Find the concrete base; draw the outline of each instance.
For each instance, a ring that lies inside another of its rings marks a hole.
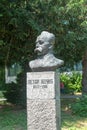
[[[58,75],[54,72],[45,72],[47,73],[39,72],[30,73],[27,73],[27,122],[28,130],[60,130],[60,93],[59,82]],[[38,96],[33,95],[34,94],[29,95],[29,88],[31,93],[36,91],[37,93],[35,94]],[[43,92],[42,97],[38,92]],[[38,88],[36,87],[35,89],[35,85],[40,86]],[[38,85],[37,84],[36,79],[38,79]],[[47,79],[52,82],[45,82],[48,81]],[[52,89],[49,88],[49,84],[51,88],[52,86]],[[50,94],[53,95],[51,98]],[[45,88],[41,87],[44,86],[45,86]],[[49,94],[46,93],[49,92]],[[57,76],[57,81],[56,79]],[[47,84],[47,88],[46,86]],[[36,94],[38,93],[38,95]],[[31,87],[33,88],[30,88]]]

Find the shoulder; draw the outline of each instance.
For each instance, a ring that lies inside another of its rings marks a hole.
[[[60,59],[57,59],[53,54],[49,55],[48,60],[48,61],[50,64],[51,65],[55,65],[53,66],[58,65],[59,65],[59,66],[64,64],[64,61]]]
[[[30,69],[31,67],[32,69],[37,61],[35,60],[33,60],[29,62]]]
[[[36,68],[42,66],[42,60],[38,59],[34,60],[33,60],[29,62],[30,69],[31,68]]]

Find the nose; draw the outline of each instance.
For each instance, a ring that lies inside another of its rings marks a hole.
[[[40,47],[39,46],[39,43],[36,43],[36,48]]]

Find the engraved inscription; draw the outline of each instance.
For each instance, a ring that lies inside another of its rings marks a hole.
[[[41,82],[41,84],[53,84],[53,79],[42,79]]]
[[[53,98],[54,100],[55,96],[55,94],[54,96],[55,92],[55,88],[54,90],[55,82],[55,73],[53,72],[42,72],[44,73],[40,72],[33,72],[31,73],[27,73],[27,93],[28,99],[50,99],[51,98],[52,99]]]
[[[39,84],[39,80],[35,79],[37,80],[28,80],[28,84]]]
[[[35,89],[36,88],[47,88],[47,85],[52,84],[53,84],[53,79],[36,79],[32,80],[28,80],[28,84],[33,85],[32,87]]]
[[[47,88],[47,85],[33,85],[33,88]]]

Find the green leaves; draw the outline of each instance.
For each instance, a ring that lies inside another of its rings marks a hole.
[[[72,113],[78,115],[82,117],[87,117],[87,95],[84,95],[73,104],[71,106]]]
[[[71,72],[69,73],[62,73],[60,79],[61,77],[61,82],[63,82],[65,87],[65,91],[66,93],[70,93],[81,92],[82,88],[82,87],[81,83],[82,77],[81,73],[77,72]]]
[[[4,41],[2,40],[0,40],[0,46],[5,45]]]
[[[86,12],[87,12],[86,5],[86,1],[84,0],[65,0],[67,1],[61,0],[55,0],[57,1],[49,0],[34,0],[36,1],[29,0],[31,1],[18,0],[10,1],[12,0],[6,1],[8,0],[1,0],[0,3],[1,12],[0,15],[1,20],[0,23],[0,31],[1,41],[0,45],[2,49],[1,48],[1,53],[5,52],[6,58],[8,53],[9,44],[10,44],[10,48],[8,60],[11,64],[14,62],[22,61],[25,58],[27,61],[34,57],[33,50],[34,50],[35,42],[37,35],[39,35],[41,31],[46,30],[51,32],[55,34],[56,36],[55,53],[58,58],[64,59],[66,64],[72,65],[73,63],[78,61],[81,60],[84,49],[87,43],[87,30],[86,25],[87,27]],[[5,61],[5,57],[2,57],[3,61],[4,62]],[[79,54],[77,53],[80,52]]]

